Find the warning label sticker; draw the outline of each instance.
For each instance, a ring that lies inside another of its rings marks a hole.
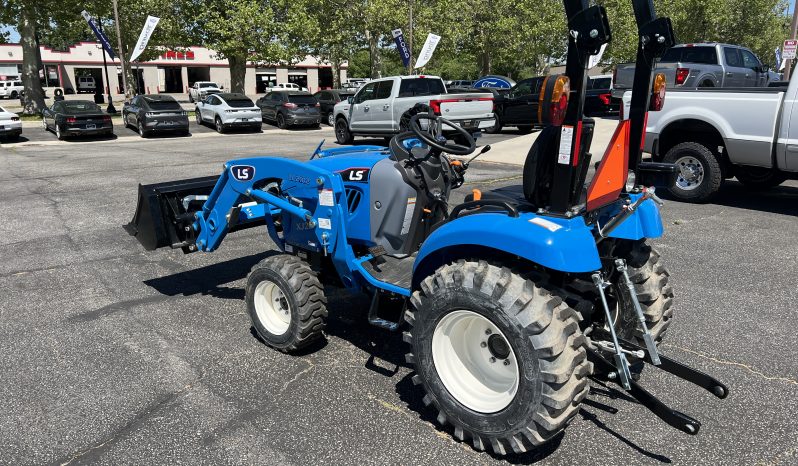
[[[416,202],[416,197],[412,197],[407,199],[407,204],[400,234],[404,235],[408,233],[413,219],[415,210]]]
[[[529,220],[529,222],[545,228],[552,232],[554,232],[562,228],[562,225],[561,225],[540,217],[536,217]]]
[[[319,228],[324,229],[330,230],[331,228],[331,220],[327,218],[318,218],[318,224]]]
[[[332,189],[322,189],[319,193],[319,204],[322,206],[334,206],[334,198]]]
[[[561,131],[560,143],[559,147],[558,156],[558,164],[569,164],[571,159],[571,152],[574,129],[574,126],[562,126]]]

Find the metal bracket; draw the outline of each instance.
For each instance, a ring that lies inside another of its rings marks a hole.
[[[607,325],[611,335],[614,347],[614,353],[615,369],[618,374],[620,383],[626,390],[630,390],[631,375],[628,361],[619,344],[617,336],[614,327],[612,318],[605,295],[604,289],[612,284],[604,280],[601,273],[597,272],[592,275],[592,279],[599,293],[605,313]]]
[[[634,285],[630,279],[626,263],[624,259],[616,259],[615,262],[616,269],[620,272],[627,288],[635,309],[640,326],[643,332],[643,340],[651,360],[654,365],[660,365],[661,363],[658,353],[657,347],[652,335],[647,327],[644,313],[638,299]]]

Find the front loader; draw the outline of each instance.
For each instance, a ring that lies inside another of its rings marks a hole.
[[[639,36],[635,82],[628,114],[620,122],[593,178],[587,183],[593,122],[583,115],[588,59],[612,39],[605,9],[582,0],[563,0],[569,28],[566,75],[547,77],[538,104],[539,120],[547,125],[527,155],[522,185],[468,195],[464,203],[449,209],[450,191],[462,185],[470,162],[490,147],[466,160],[477,148],[471,134],[438,115],[419,113],[410,120],[410,130],[393,137],[388,148],[368,146],[316,149],[306,163],[272,156],[241,159],[225,162],[221,176],[141,186],[137,212],[127,230],[149,250],[170,246],[188,252],[214,252],[230,232],[249,227],[263,227],[281,253],[263,260],[248,274],[245,303],[255,331],[268,346],[291,353],[322,337],[327,311],[322,282],[370,295],[369,323],[386,331],[402,331],[414,382],[424,393],[423,402],[436,410],[438,422],[478,450],[490,449],[498,454],[527,452],[551,440],[569,424],[587,395],[589,377],[613,382],[668,424],[688,434],[697,434],[700,422],[665,405],[638,383],[645,365],[661,369],[723,398],[729,393],[723,384],[662,354],[658,347],[673,319],[673,291],[659,253],[646,243],[664,232],[655,187],[673,184],[677,170],[673,165],[642,162],[640,150],[646,113],[661,108],[665,81],[652,73],[657,59],[675,42],[668,18],[656,18],[651,0],[633,0]],[[447,141],[444,128],[455,133],[457,144]]]

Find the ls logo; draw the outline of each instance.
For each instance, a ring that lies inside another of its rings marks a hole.
[[[339,172],[345,182],[368,182],[368,180],[370,169],[366,168],[350,168]]]
[[[244,165],[235,165],[230,168],[231,174],[236,180],[241,181],[249,181],[254,178],[255,170],[254,166]]]

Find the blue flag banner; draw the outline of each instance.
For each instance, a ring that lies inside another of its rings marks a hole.
[[[411,57],[411,52],[408,45],[405,40],[401,29],[396,29],[392,31],[395,42],[403,63],[405,67],[409,66]]]
[[[781,62],[781,52],[779,47],[777,47],[775,48],[776,68],[778,69],[780,68]]]
[[[96,24],[94,20],[88,12],[84,10],[81,14],[87,22],[89,26],[92,30],[97,38],[101,43],[104,49],[108,54],[112,60],[115,59],[115,56],[110,42],[106,35],[100,31]]]

